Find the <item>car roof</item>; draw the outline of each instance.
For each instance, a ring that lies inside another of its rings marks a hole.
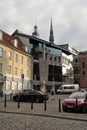
[[[43,94],[44,93],[38,90],[30,89],[25,89],[27,90],[23,90],[23,92],[35,92]]]

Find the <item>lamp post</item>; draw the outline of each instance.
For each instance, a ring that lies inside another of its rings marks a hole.
[[[34,89],[36,89],[36,74],[34,74],[34,78],[35,84],[34,83],[35,87]]]
[[[52,89],[54,89],[55,91],[54,84],[55,84],[54,81],[54,67],[52,63]]]
[[[54,79],[54,75],[53,77],[53,88],[55,91],[55,87],[54,84],[55,86]]]

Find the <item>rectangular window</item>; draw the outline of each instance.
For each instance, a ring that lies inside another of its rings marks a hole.
[[[15,61],[17,64],[18,60],[18,54],[15,54]]]
[[[3,48],[0,48],[0,57],[3,57]]]
[[[61,57],[58,57],[58,61],[61,62]]]
[[[82,67],[85,68],[85,62],[82,62]]]
[[[29,66],[29,58],[27,58],[26,65]]]
[[[14,39],[14,46],[17,47],[18,46],[18,42],[17,39]]]
[[[23,64],[23,56],[21,56],[21,64]]]
[[[8,59],[11,60],[12,60],[12,52],[10,50],[8,53]]]
[[[54,60],[55,61],[57,61],[57,57],[55,55]]]
[[[15,67],[15,74],[17,77],[18,73],[18,69],[19,68]]]
[[[52,57],[50,57],[51,62],[52,61]]]
[[[26,76],[29,77],[29,70],[26,71]]]
[[[85,75],[85,71],[83,71],[83,77]]]
[[[2,63],[0,63],[0,73],[2,73]]]
[[[12,82],[8,81],[6,83],[6,90],[11,90],[11,83]]]
[[[8,74],[11,74],[11,65],[9,65],[8,68]]]

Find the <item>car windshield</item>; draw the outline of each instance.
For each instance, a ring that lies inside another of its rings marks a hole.
[[[84,92],[82,93],[72,93],[69,97],[69,99],[81,99],[85,98],[86,94]]]

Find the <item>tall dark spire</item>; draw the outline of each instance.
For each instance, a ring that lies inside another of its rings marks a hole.
[[[50,31],[49,41],[52,43],[54,43],[54,39],[53,32],[52,19],[51,17],[51,20]]]
[[[34,32],[31,34],[34,36],[39,37],[38,28],[36,24],[35,24],[34,28]]]

